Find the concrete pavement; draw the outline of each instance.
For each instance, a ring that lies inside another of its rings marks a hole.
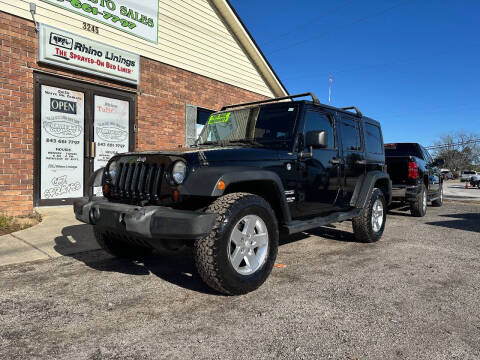
[[[448,201],[442,208],[428,207],[426,218],[412,217],[407,209],[393,209],[388,216],[385,234],[379,242],[372,244],[358,243],[353,236],[350,222],[337,224],[282,239],[277,260],[285,268],[274,268],[267,282],[256,291],[244,296],[226,297],[212,291],[198,277],[191,254],[175,255],[160,254],[137,261],[118,260],[99,250],[32,263],[0,267],[0,359],[18,360],[33,359],[51,360],[68,359],[90,360],[221,359],[393,359],[449,359],[480,359],[480,205]]]
[[[98,249],[99,248],[93,237],[93,232],[91,226],[80,223],[75,218],[71,206],[61,206],[57,207],[39,208],[36,210],[42,215],[43,221],[39,224],[27,229],[0,237],[0,266],[33,261],[49,259],[81,252]]]
[[[444,198],[449,200],[464,201],[468,202],[469,201],[476,201],[480,202],[480,189],[476,188],[469,187],[468,189],[465,189],[465,182],[453,181],[445,181],[444,184]]]

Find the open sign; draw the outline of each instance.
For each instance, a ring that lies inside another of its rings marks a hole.
[[[64,113],[71,114],[77,114],[77,104],[78,103],[65,100],[64,100],[52,98],[50,100],[50,109],[51,111]]]

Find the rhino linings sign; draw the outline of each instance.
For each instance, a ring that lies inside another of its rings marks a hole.
[[[140,57],[138,55],[62,30],[42,24],[41,23],[39,38],[39,62],[50,64],[115,80],[135,85],[138,85],[140,73]]]
[[[84,93],[65,89],[42,85],[41,90],[41,184],[41,199],[56,199],[82,197],[84,192],[83,188],[84,176],[83,166],[84,150]]]
[[[144,0],[140,1],[136,0],[41,0],[47,3],[51,4],[81,15],[146,40],[156,43],[158,42],[158,24],[159,0]]]

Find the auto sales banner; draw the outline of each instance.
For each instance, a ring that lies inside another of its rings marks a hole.
[[[41,184],[41,199],[57,199],[82,197],[84,176],[83,162],[84,156],[84,93],[42,85],[41,90]]]
[[[158,43],[158,24],[159,0],[144,0],[140,1],[136,0],[41,0],[76,13],[133,35],[155,43]]]
[[[139,83],[140,69],[140,59],[139,55],[134,54],[69,32],[45,25],[41,23],[39,39],[39,62],[46,63],[74,70],[108,78],[136,85]]]

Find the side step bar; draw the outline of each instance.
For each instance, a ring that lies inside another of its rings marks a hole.
[[[289,235],[313,229],[322,226],[328,225],[332,223],[349,220],[360,215],[362,209],[354,209],[347,212],[339,212],[326,216],[322,216],[306,220],[295,220],[290,222],[283,226],[283,230]]]

